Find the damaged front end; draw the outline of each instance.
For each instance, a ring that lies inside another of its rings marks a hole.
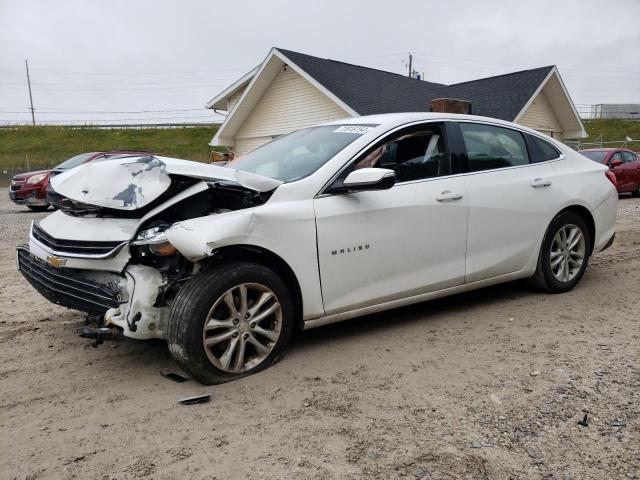
[[[222,167],[163,157],[120,158],[87,164],[54,177],[51,182],[50,199],[59,209],[37,224],[31,224],[29,244],[17,247],[18,269],[34,288],[53,303],[84,312],[120,329],[125,336],[138,339],[165,338],[171,301],[183,283],[200,269],[201,265],[188,258],[171,244],[165,232],[177,222],[251,208],[264,204],[281,182],[265,177]]]

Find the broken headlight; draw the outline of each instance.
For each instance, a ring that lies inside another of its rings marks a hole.
[[[158,256],[169,256],[175,254],[177,251],[175,247],[169,242],[165,233],[165,228],[161,227],[153,227],[139,232],[132,245],[139,246],[146,246],[149,252]],[[140,252],[141,256],[145,256],[144,250]]]

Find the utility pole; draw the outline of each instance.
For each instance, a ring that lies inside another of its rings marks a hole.
[[[412,76],[412,55],[413,54],[409,53],[409,68],[408,77],[411,78]]]
[[[32,123],[34,127],[35,125],[35,119],[33,103],[29,72],[28,61],[25,59],[26,72],[28,85],[30,104],[31,115],[32,117]]]

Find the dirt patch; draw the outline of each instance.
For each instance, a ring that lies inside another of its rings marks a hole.
[[[620,198],[616,244],[593,260],[583,280],[574,291],[561,295],[540,295],[521,283],[502,285],[305,332],[295,340],[288,355],[276,366],[258,375],[216,387],[203,387],[192,381],[179,384],[163,378],[159,372],[176,369],[163,342],[111,342],[95,348],[75,334],[84,319],[82,315],[47,303],[15,271],[14,246],[25,241],[30,221],[44,216],[10,204],[5,190],[0,190],[0,228],[3,232],[0,269],[0,478],[29,478],[168,479],[295,478],[562,479],[640,478],[640,199]],[[212,395],[209,403],[191,406],[177,405],[177,399],[204,393]],[[587,410],[587,427],[578,424]]]

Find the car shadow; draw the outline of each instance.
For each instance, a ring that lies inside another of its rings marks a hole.
[[[408,306],[393,309],[299,332],[293,340],[290,350],[294,351],[300,348],[314,347],[318,344],[340,339],[347,339],[379,333],[386,330],[408,327],[417,323],[428,325],[436,318],[443,314],[455,315],[470,310],[501,301],[514,300],[527,295],[533,295],[537,293],[523,281],[515,281],[427,301]]]

